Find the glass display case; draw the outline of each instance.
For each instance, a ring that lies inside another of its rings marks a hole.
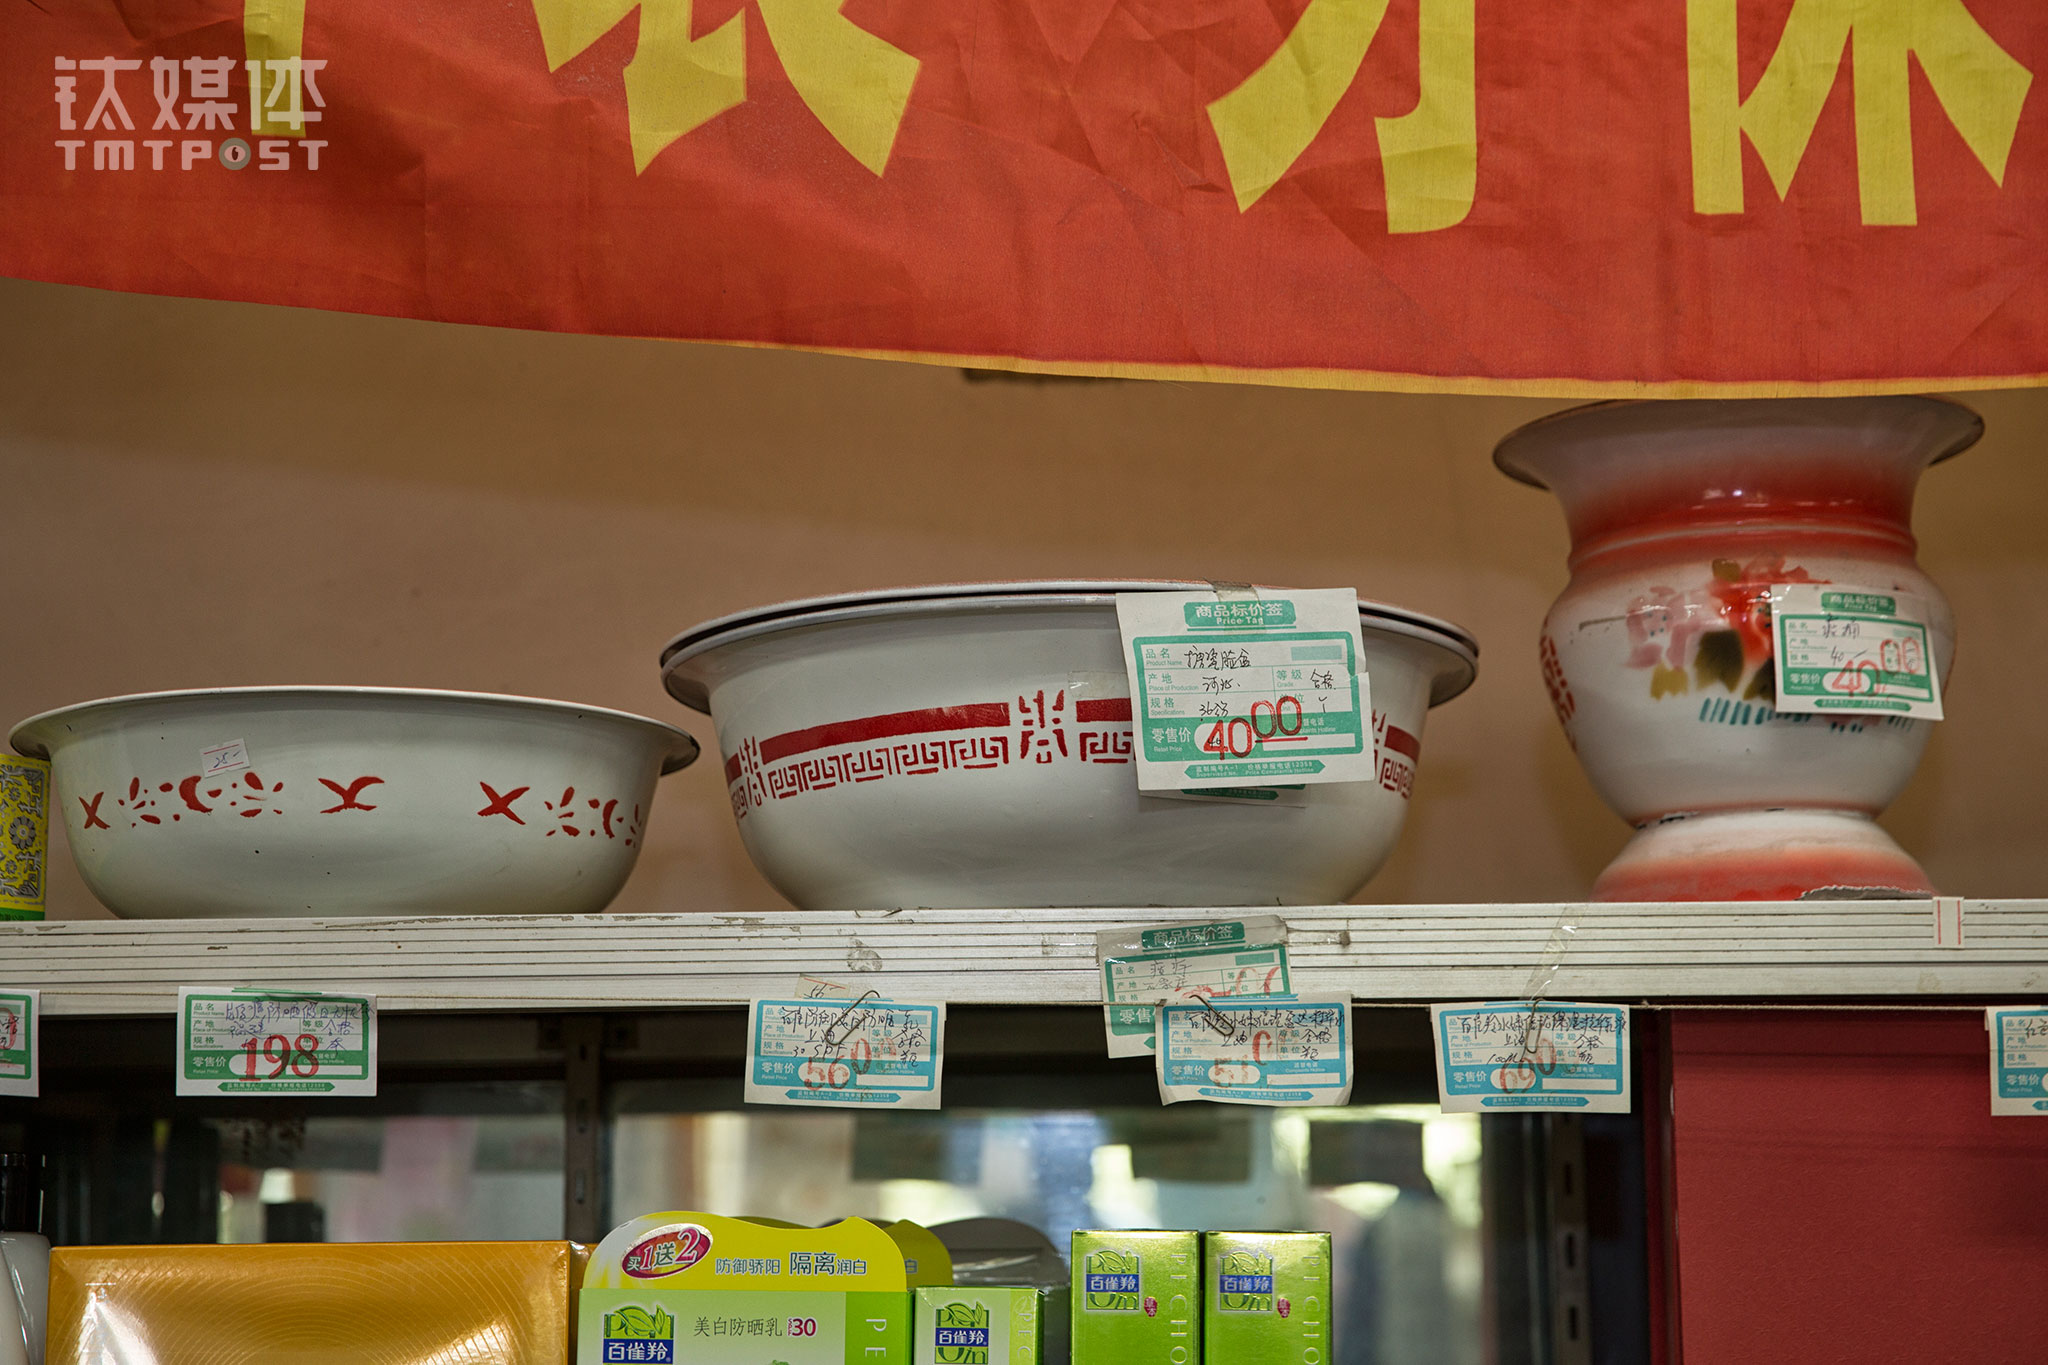
[[[1103,1057],[1100,1012],[1077,1007],[961,1007],[949,1019],[945,1108],[916,1114],[782,1109],[740,1104],[744,1011],[711,1009],[582,1014],[394,1014],[383,1019],[383,1081],[374,1100],[178,1099],[171,1093],[167,1020],[49,1020],[42,1100],[0,1102],[0,1145],[23,1146],[45,1158],[45,1224],[57,1244],[595,1238],[616,1221],[654,1209],[683,1208],[817,1224],[849,1215],[936,1225],[980,1215],[1020,1219],[1062,1244],[1077,1227],[1319,1229],[1332,1233],[1337,1359],[1381,1365],[1643,1360],[1648,1345],[1643,1130],[1635,1116],[1450,1115],[1439,1112],[1424,1009],[1359,1008],[1355,1096],[1346,1107],[1281,1109],[1158,1103],[1151,1062]]]

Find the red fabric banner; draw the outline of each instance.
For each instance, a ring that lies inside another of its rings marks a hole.
[[[0,274],[75,284],[521,327],[805,347],[1003,367],[1343,386],[1564,394],[1829,392],[2038,383],[2048,377],[2048,109],[2033,77],[2048,63],[2048,7],[2035,0],[1614,0],[1563,5],[1457,0],[454,0],[404,6],[321,0],[61,0],[8,6],[0,20]]]

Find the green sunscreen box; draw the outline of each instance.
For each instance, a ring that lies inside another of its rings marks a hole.
[[[1203,1349],[1205,1365],[1326,1365],[1331,1359],[1331,1238],[1327,1232],[1208,1232],[1203,1235],[1204,1262]]]
[[[915,1304],[903,1246],[888,1230],[856,1218],[818,1229],[762,1223],[690,1210],[645,1214],[617,1226],[590,1255],[577,1295],[575,1355],[576,1365],[911,1365]]]
[[[1022,1287],[961,1286],[920,1288],[916,1292],[916,1320],[913,1365],[1043,1365],[1044,1295],[1040,1289]]]
[[[1202,1302],[1198,1234],[1188,1231],[1075,1231],[1071,1245],[1071,1365],[1194,1365],[1199,1351]]]

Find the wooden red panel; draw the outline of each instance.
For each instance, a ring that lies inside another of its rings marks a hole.
[[[1680,1323],[1684,1365],[1752,1365],[1756,1362],[2042,1362],[2048,1353],[2048,1120],[1989,1116],[1987,1039],[1979,1009],[1950,1012],[1689,1011],[1670,1018]]]

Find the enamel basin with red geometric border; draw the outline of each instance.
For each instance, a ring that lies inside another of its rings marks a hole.
[[[1476,672],[1476,645],[1455,625],[1363,601],[1360,610],[1373,710],[1375,781],[1314,785],[1272,801],[1140,795],[1132,753],[1132,711],[1115,606],[1116,592],[1206,589],[1210,584],[1148,581],[947,585],[811,599],[729,616],[683,632],[662,654],[670,694],[715,720],[731,804],[748,852],[772,884],[804,909],[1252,905],[1339,903],[1365,883],[1390,854],[1407,812],[1428,708],[1465,690]]]

